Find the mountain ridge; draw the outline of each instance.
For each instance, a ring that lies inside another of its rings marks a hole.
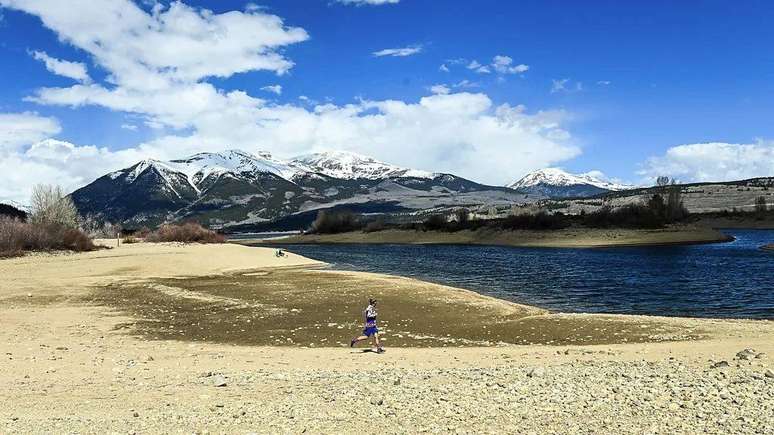
[[[611,192],[631,189],[635,187],[603,180],[593,172],[581,174],[573,174],[559,168],[551,167],[531,172],[506,186],[512,189],[530,194],[539,194],[554,198],[566,198],[590,196]]]
[[[351,206],[368,209],[387,209],[407,212],[438,207],[481,207],[495,205],[505,206],[525,199],[524,195],[507,188],[480,184],[451,174],[433,173],[404,168],[352,153],[340,152],[317,153],[288,160],[276,159],[266,152],[251,154],[236,149],[218,153],[199,153],[186,158],[166,161],[145,159],[127,168],[112,172],[73,192],[72,197],[80,213],[99,216],[105,220],[139,226],[186,220],[196,220],[214,227],[241,226],[271,222],[301,213],[309,214],[322,208]]]

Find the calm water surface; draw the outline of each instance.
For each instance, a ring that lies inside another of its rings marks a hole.
[[[286,245],[287,250],[329,263],[338,269],[396,274],[473,290],[486,295],[565,312],[593,312],[708,317],[736,317],[774,319],[774,253],[759,250],[760,245],[774,242],[774,230],[726,230],[737,239],[729,243],[688,246],[589,249],[526,248],[448,245]]]

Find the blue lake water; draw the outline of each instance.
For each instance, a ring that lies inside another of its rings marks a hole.
[[[451,245],[285,245],[286,249],[305,256],[330,263],[337,269],[385,273],[411,277],[468,289],[487,295],[564,312],[618,313],[702,317],[722,317],[774,319],[774,253],[760,250],[761,245],[774,242],[774,230],[726,230],[737,239],[728,243],[687,246],[587,249],[520,248],[508,247]]]

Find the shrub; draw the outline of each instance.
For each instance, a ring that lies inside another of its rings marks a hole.
[[[667,223],[671,223],[680,221],[684,219],[688,216],[688,212],[683,203],[681,196],[681,191],[680,186],[674,185],[667,188],[668,192],[666,208],[666,215],[664,216]]]
[[[0,217],[0,256],[6,257],[20,255],[26,251],[69,250],[80,252],[94,250],[95,246],[89,236],[77,228],[69,228],[54,224],[46,225],[22,222],[13,218]]]
[[[586,214],[582,219],[583,224],[588,227],[600,228],[615,227],[642,228],[658,228],[663,227],[666,222],[659,206],[653,208],[649,202],[649,205],[635,204],[630,204],[619,208],[613,209],[609,207],[604,207],[594,212]]]
[[[447,228],[448,222],[447,218],[443,215],[439,214],[435,214],[428,217],[423,223],[423,229],[426,231],[438,231],[443,230]]]
[[[74,204],[71,198],[65,195],[63,190],[60,186],[43,185],[39,184],[34,186],[31,200],[31,221],[35,224],[49,226],[58,226],[68,228],[78,228],[78,214]]]
[[[381,231],[385,229],[386,225],[383,219],[380,218],[369,222],[364,226],[363,232],[368,233]]]
[[[760,214],[765,214],[767,210],[767,205],[765,196],[758,196],[755,201],[755,211]]]
[[[152,231],[147,227],[141,227],[140,229],[135,231],[132,236],[134,236],[141,239],[145,239]]]
[[[121,232],[120,226],[107,222],[101,220],[92,215],[87,215],[86,217],[79,219],[79,228],[92,238],[108,238],[112,239],[117,237]]]
[[[353,231],[360,229],[362,225],[360,221],[356,215],[348,211],[342,211],[336,212],[328,210],[321,210],[312,224],[310,232],[321,234],[332,234]]]
[[[509,216],[502,220],[500,224],[503,229],[512,230],[548,230],[561,229],[567,227],[569,223],[564,215],[560,213],[554,214],[549,214],[543,211],[533,214],[522,214]]]
[[[140,242],[140,240],[134,236],[133,235],[129,235],[122,239],[122,243],[127,244],[135,244]]]
[[[196,223],[186,223],[181,225],[169,224],[162,225],[159,229],[148,234],[144,239],[149,242],[172,242],[195,243],[225,243],[225,237],[217,232],[207,229]]]

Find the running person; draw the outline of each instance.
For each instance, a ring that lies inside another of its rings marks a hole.
[[[379,339],[379,332],[377,326],[377,313],[376,309],[377,299],[369,299],[369,304],[364,311],[365,325],[363,331],[363,335],[352,339],[350,346],[352,347],[357,343],[361,341],[366,340],[373,335],[374,343],[377,349],[377,353],[383,353],[385,350],[381,347]]]

